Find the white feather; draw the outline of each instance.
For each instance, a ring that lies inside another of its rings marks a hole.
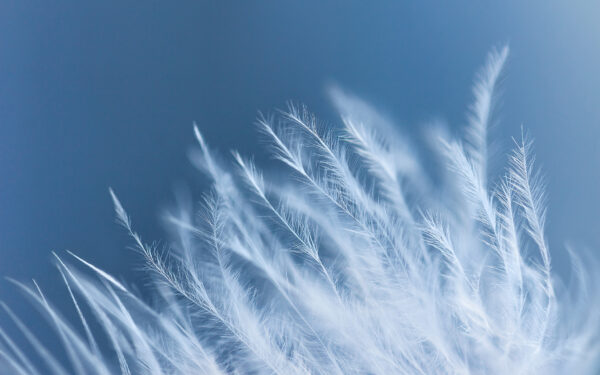
[[[487,140],[497,81],[508,52],[506,47],[491,53],[477,81],[465,139],[440,141],[439,147],[449,166],[444,188],[431,186],[413,145],[369,105],[337,89],[331,89],[332,99],[342,116],[342,129],[322,127],[305,108],[292,106],[279,116],[259,119],[263,131],[273,142],[275,156],[285,166],[276,179],[266,177],[251,161],[234,152],[237,169],[228,168],[211,152],[196,125],[193,130],[201,148],[192,160],[214,183],[197,216],[189,206],[170,213],[169,222],[176,234],[171,247],[163,252],[143,242],[115,194],[110,190],[119,222],[126,228],[146,262],[155,283],[155,303],[148,304],[111,275],[73,254],[74,258],[93,271],[91,277],[56,259],[85,335],[69,324],[47,301],[39,288],[20,285],[49,317],[65,347],[70,363],[59,363],[51,348],[44,347],[18,318],[5,307],[36,352],[28,356],[1,330],[0,362],[8,372],[22,374],[82,372],[93,374],[536,374],[591,374],[597,371],[600,354],[598,293],[593,261],[582,262],[574,255],[574,275],[580,280],[572,290],[563,288],[551,269],[549,245],[544,234],[545,200],[539,176],[533,169],[529,141],[517,142],[506,176],[495,184],[488,183]]]

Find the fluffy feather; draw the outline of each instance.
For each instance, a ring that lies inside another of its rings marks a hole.
[[[599,346],[597,280],[587,271],[596,265],[571,253],[577,280],[572,289],[563,288],[551,269],[549,245],[544,235],[545,203],[543,187],[530,155],[531,142],[525,137],[517,142],[504,177],[493,185],[487,182],[487,131],[491,122],[496,86],[509,48],[492,51],[474,87],[474,99],[464,140],[435,139],[448,165],[443,187],[434,187],[420,165],[414,146],[370,106],[334,87],[329,92],[342,117],[342,128],[324,128],[305,108],[293,106],[276,117],[259,119],[260,128],[272,141],[274,155],[286,168],[276,180],[267,178],[250,160],[234,152],[235,168],[223,164],[210,150],[196,125],[193,129],[200,147],[193,161],[213,183],[196,216],[188,205],[175,210],[168,218],[175,235],[167,252],[143,242],[115,194],[110,190],[118,220],[128,232],[153,275],[157,303],[151,306],[106,272],[71,253],[88,272],[79,271],[56,255],[57,265],[81,322],[77,328],[48,303],[39,287],[17,283],[51,319],[70,362],[60,363],[7,307],[3,307],[29,341],[35,353],[26,354],[1,330],[0,356],[6,373],[175,374],[584,374],[598,370]],[[95,319],[103,332],[93,332],[88,319]]]

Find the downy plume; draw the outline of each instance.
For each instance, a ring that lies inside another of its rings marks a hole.
[[[1,306],[29,343],[26,351],[0,329],[0,371],[10,374],[351,374],[596,374],[600,357],[598,289],[593,258],[569,249],[574,281],[566,286],[551,269],[551,247],[545,236],[546,203],[543,182],[531,155],[532,142],[525,134],[517,140],[501,179],[489,182],[488,129],[492,123],[498,81],[509,50],[505,47],[492,51],[475,84],[464,139],[438,138],[429,140],[445,160],[444,175],[436,179],[421,160],[417,145],[370,105],[334,86],[328,92],[341,117],[340,126],[325,127],[305,107],[292,105],[273,116],[260,116],[258,126],[270,142],[273,155],[281,164],[276,176],[257,167],[252,159],[234,152],[230,165],[212,151],[196,125],[193,130],[199,146],[191,160],[213,184],[197,207],[184,201],[167,216],[173,236],[167,250],[145,243],[115,193],[110,190],[118,221],[129,234],[153,281],[154,297],[150,303],[112,275],[74,254],[53,255],[79,321],[67,321],[45,296],[43,285],[12,282],[36,303],[55,330],[68,361],[57,359],[55,348],[46,348],[6,304]]]

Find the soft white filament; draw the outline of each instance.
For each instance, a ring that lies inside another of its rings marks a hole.
[[[260,129],[272,140],[274,157],[283,163],[276,179],[268,178],[249,159],[234,152],[235,167],[226,166],[211,152],[196,125],[193,130],[200,146],[192,160],[213,183],[196,214],[189,204],[174,210],[168,218],[175,235],[169,248],[162,251],[147,243],[135,232],[123,206],[111,190],[118,220],[127,229],[155,281],[155,299],[150,305],[109,274],[73,254],[89,271],[83,274],[57,256],[57,264],[81,322],[66,322],[45,298],[37,284],[32,288],[17,282],[48,315],[70,361],[60,364],[50,348],[45,348],[7,306],[2,305],[30,343],[35,353],[25,353],[0,329],[0,369],[6,373],[29,374],[281,374],[591,374],[598,369],[599,342],[597,282],[587,270],[595,265],[572,254],[576,282],[570,288],[563,286],[551,271],[549,244],[544,236],[545,210],[543,187],[530,155],[531,142],[525,137],[517,142],[502,180],[488,181],[487,131],[490,124],[498,78],[509,51],[506,47],[491,53],[474,86],[474,99],[464,140],[443,138],[432,140],[447,163],[442,186],[433,186],[412,143],[366,103],[334,87],[329,92],[341,116],[341,128],[324,128],[305,108],[293,106],[278,116],[259,118]]]

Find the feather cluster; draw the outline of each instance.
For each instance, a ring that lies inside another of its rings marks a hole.
[[[530,154],[531,142],[525,137],[516,142],[507,166],[496,181],[489,182],[487,135],[492,119],[496,86],[509,49],[492,50],[474,85],[474,103],[470,109],[464,139],[454,140],[441,131],[429,133],[428,160],[439,160],[439,171],[426,169],[412,143],[366,103],[336,88],[329,91],[342,119],[340,126],[327,128],[303,107],[292,106],[272,117],[261,117],[258,124],[271,142],[274,156],[282,165],[269,179],[250,160],[234,152],[234,167],[227,166],[207,145],[197,127],[193,127],[200,147],[191,158],[213,183],[198,209],[185,200],[167,216],[174,236],[167,251],[145,243],[134,229],[124,208],[111,190],[118,219],[129,233],[152,275],[154,296],[151,303],[99,268],[72,254],[83,266],[73,268],[56,255],[57,264],[80,321],[69,322],[48,302],[39,286],[17,283],[42,309],[55,328],[68,360],[58,360],[53,350],[45,348],[9,308],[4,306],[30,343],[29,354],[1,331],[0,358],[5,373],[20,374],[324,374],[584,374],[597,372],[600,351],[597,282],[588,270],[594,264],[571,253],[573,282],[566,287],[551,270],[549,245],[544,234],[545,214],[544,190]]]

